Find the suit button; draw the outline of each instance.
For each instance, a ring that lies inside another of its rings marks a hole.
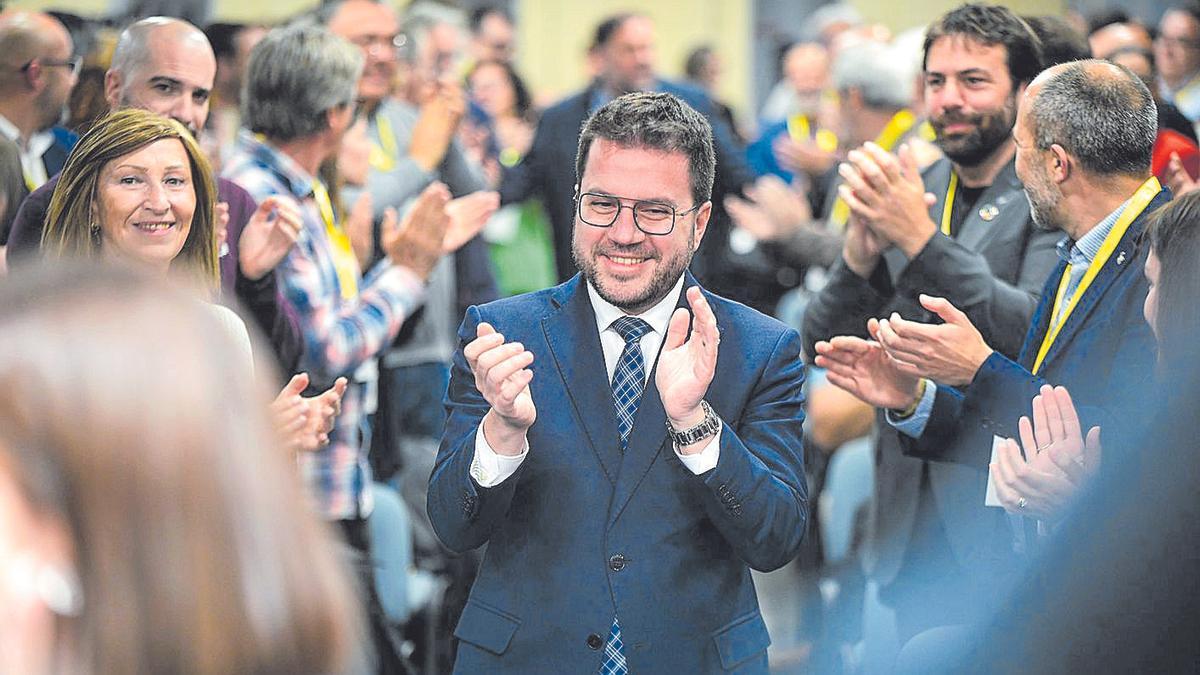
[[[589,634],[586,641],[588,647],[593,650],[599,650],[603,645],[603,640],[601,636],[597,634]]]
[[[608,562],[611,570],[615,572],[621,571],[625,567],[627,560],[621,553],[611,556]]]

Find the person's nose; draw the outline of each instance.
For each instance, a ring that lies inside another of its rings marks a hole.
[[[622,204],[616,219],[610,228],[609,238],[619,244],[632,244],[640,242],[646,235],[637,227],[635,217],[633,205]]]
[[[171,205],[166,188],[159,182],[150,182],[144,205],[144,208],[157,214],[162,214],[169,210]]]
[[[168,116],[184,125],[190,131],[194,134],[198,133],[200,125],[197,120],[198,111],[199,106],[192,100],[190,96],[180,96],[174,103]]]
[[[952,80],[945,83],[937,93],[934,99],[942,110],[956,110],[962,108],[964,103],[961,89],[957,83]]]

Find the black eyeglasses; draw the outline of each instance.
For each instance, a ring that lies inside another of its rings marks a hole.
[[[44,67],[70,67],[72,75],[78,76],[83,60],[81,56],[75,56],[65,60],[39,59],[31,60],[23,65],[18,72],[24,72],[28,71],[35,61]]]
[[[699,203],[683,211],[677,211],[672,205],[656,201],[634,200],[632,206],[625,205],[620,197],[595,193],[583,193],[576,196],[578,216],[583,223],[596,227],[611,227],[619,217],[621,209],[627,208],[631,209],[636,227],[647,235],[663,236],[672,233],[677,218],[697,210],[704,203]]]

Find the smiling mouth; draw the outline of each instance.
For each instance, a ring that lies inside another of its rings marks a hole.
[[[156,222],[152,223],[137,223],[133,226],[143,232],[154,233],[162,232],[171,228],[176,224],[172,222]]]
[[[609,255],[608,258],[612,261],[622,265],[635,265],[645,261],[647,258],[620,256],[615,256]]]

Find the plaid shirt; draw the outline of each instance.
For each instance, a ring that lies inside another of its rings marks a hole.
[[[363,407],[366,385],[352,380],[356,368],[374,358],[392,342],[404,321],[424,300],[424,283],[409,269],[392,265],[386,257],[359,280],[359,295],[352,300],[343,300],[334,261],[333,249],[313,195],[313,178],[290,158],[243,129],[239,134],[233,155],[226,164],[222,175],[242,186],[260,202],[272,194],[293,197],[301,206],[304,221],[296,245],[277,269],[287,299],[299,317],[304,344],[300,367],[309,372],[314,387],[325,389],[340,375],[351,379],[327,448],[300,456],[301,470],[321,514],[329,520],[365,517],[371,510],[370,490],[371,474],[359,429],[365,421]]]

